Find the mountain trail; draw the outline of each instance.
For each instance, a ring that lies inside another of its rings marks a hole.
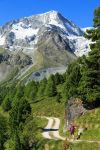
[[[47,125],[43,130],[42,136],[44,137],[44,138],[57,140],[57,139],[61,140],[65,140],[65,137],[60,136],[59,134],[60,120],[59,118],[51,117],[43,117],[47,119],[48,119],[48,124]]]
[[[41,118],[45,118],[49,121],[48,122],[47,126],[43,129],[42,136],[47,139],[60,140],[66,140],[66,138],[68,142],[69,141],[71,143],[85,142],[92,143],[96,143],[100,144],[100,141],[90,140],[77,140],[69,139],[65,137],[60,136],[59,132],[60,124],[60,119],[59,118],[51,117],[43,117]]]

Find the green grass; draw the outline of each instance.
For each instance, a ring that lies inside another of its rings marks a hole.
[[[56,97],[42,97],[41,99],[37,100],[31,104],[32,106],[33,113],[38,116],[50,116],[51,117],[52,116],[62,118],[60,119],[64,118],[64,104],[65,106],[64,101],[61,102],[57,102],[57,101]]]
[[[91,110],[88,112],[83,116],[82,116],[77,119],[76,120],[76,124],[81,125],[87,127],[87,128],[86,132],[85,130],[82,136],[81,135],[81,139],[90,140],[100,140],[100,108],[95,108],[97,109]]]
[[[8,118],[9,118],[9,113],[8,112],[4,112],[1,106],[0,107],[0,114],[5,117]]]
[[[100,144],[95,143],[91,143],[82,142],[78,143],[70,144],[70,146],[69,150],[100,150]]]
[[[44,118],[36,117],[38,116],[33,116],[35,120],[35,122],[37,125],[37,129],[36,136],[38,140],[39,138],[39,142],[41,140],[43,140],[42,133],[41,135],[43,127],[45,127],[47,124],[48,120]]]
[[[41,141],[40,139],[39,146],[38,150],[64,150],[63,147],[64,142],[62,141],[57,140],[57,141],[52,140],[42,139]]]

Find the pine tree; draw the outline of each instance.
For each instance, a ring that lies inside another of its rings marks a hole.
[[[80,69],[80,65],[78,61],[76,61],[72,63],[68,66],[68,68],[66,76],[66,80],[64,86],[64,92],[67,99],[69,99],[69,98],[77,95],[78,93],[77,94],[77,89],[81,76]]]
[[[56,73],[55,76],[55,84],[57,85],[61,83],[61,78],[59,73]]]
[[[24,86],[20,85],[16,88],[16,91],[15,98],[21,99],[24,95]]]
[[[0,113],[0,150],[4,150],[4,144],[7,138],[7,119],[6,121],[5,117],[3,117]]]
[[[11,100],[8,96],[6,97],[5,97],[4,101],[3,99],[2,107],[4,111],[9,111],[11,108]]]
[[[57,93],[56,87],[54,79],[54,75],[51,75],[48,80],[47,83],[47,85],[45,91],[45,95],[51,97],[56,95]]]
[[[47,83],[47,79],[45,77],[40,83],[38,89],[37,96],[40,97],[44,96],[45,94],[45,90]]]
[[[38,83],[34,82],[36,81],[32,81],[29,83],[28,84],[25,89],[25,95],[28,99],[33,100],[35,98],[38,88]]]
[[[16,99],[13,101],[13,105],[10,113],[10,125],[11,129],[10,127],[11,133],[11,138],[13,139],[14,143],[14,149],[17,150],[21,150],[22,145],[21,144],[20,136],[19,134],[23,128],[23,126],[27,118],[27,116],[28,118],[31,112],[31,108],[30,105],[25,98],[20,98],[22,99]]]
[[[94,20],[93,18],[94,22],[94,27],[100,27],[100,8],[99,6],[96,10],[95,8],[94,15]]]
[[[100,7],[98,8],[94,11],[94,27],[96,27],[91,30],[87,30],[86,38],[87,36],[87,38],[93,40],[91,41],[95,42],[90,45],[91,50],[88,56],[89,57],[86,57],[84,65],[82,68],[82,77],[80,82],[79,91],[80,95],[82,95],[82,97],[85,101],[90,102],[94,102],[92,101],[97,102],[100,98]]]

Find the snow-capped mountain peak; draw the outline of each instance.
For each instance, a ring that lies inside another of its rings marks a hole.
[[[15,77],[14,75],[14,79],[22,80],[27,78],[29,77],[30,78],[26,80],[28,81],[35,79],[42,79],[42,77],[50,75],[52,73],[61,72],[65,71],[68,64],[77,59],[77,56],[87,55],[90,50],[89,45],[91,42],[84,37],[84,31],[81,29],[71,21],[62,16],[59,12],[55,11],[50,11],[46,13],[45,13],[22,18],[11,21],[5,24],[4,26],[0,27],[0,47],[4,48],[4,50],[2,54],[1,55],[3,59],[2,58],[1,63],[4,64],[0,66],[0,79],[3,80],[14,71],[15,73],[15,68],[18,67],[17,72]],[[34,73],[35,69],[39,71]],[[6,70],[5,68],[6,65]]]
[[[84,36],[84,32],[77,26],[71,21],[70,21],[61,15],[59,12],[53,10],[42,14],[35,15],[28,17],[26,17],[9,22],[0,28],[0,46],[3,46],[9,49],[10,50],[12,50],[12,47],[15,51],[16,49],[16,47],[27,47],[29,46],[34,47],[34,43],[35,45],[37,43],[39,38],[42,34],[41,33],[45,32],[47,29],[48,33],[50,31],[57,32],[63,39],[68,41],[69,39],[69,45],[73,52],[78,56],[80,56],[87,52],[89,49],[89,42],[82,36]]]

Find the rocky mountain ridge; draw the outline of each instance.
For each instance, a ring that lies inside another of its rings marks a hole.
[[[49,12],[43,14],[35,15],[29,17],[25,17],[20,19],[14,20],[5,24],[4,26],[0,27],[0,47],[4,49],[8,52],[9,52],[10,58],[8,62],[9,62],[10,67],[14,67],[15,69],[16,65],[18,70],[17,78],[22,77],[22,79],[30,77],[32,73],[42,69],[55,68],[50,70],[56,70],[57,67],[57,73],[59,67],[62,71],[61,67],[66,68],[68,64],[79,56],[82,56],[83,54],[88,55],[86,54],[90,51],[89,44],[91,42],[84,38],[84,32],[71,21],[70,21],[62,16],[59,12],[53,11]],[[17,65],[11,61],[11,60],[15,60],[16,56],[18,61]],[[23,62],[23,54],[25,59],[24,58],[25,63],[21,63]],[[20,58],[18,57],[18,53],[20,54]],[[31,63],[26,64],[26,61]],[[50,74],[55,72],[50,71]],[[29,58],[29,62],[27,59],[25,58]],[[20,64],[20,70],[19,68],[18,64],[19,66]],[[2,62],[5,63],[5,61]]]
[[[63,17],[61,14],[55,11],[51,11],[43,14],[35,15],[28,17],[26,17],[16,20],[6,23],[5,25],[0,28],[0,46],[5,46],[3,47],[7,48],[11,50],[14,50],[29,46],[33,47],[38,41],[39,37],[41,37],[41,33],[45,32],[46,31],[57,30],[57,31],[62,37],[62,38],[66,40],[67,39],[69,40],[69,44],[77,56],[79,56],[83,55],[83,50],[85,55],[90,47],[88,45],[89,41],[88,41],[83,37],[84,33],[83,31],[72,22]],[[80,45],[79,43],[81,43],[81,47]],[[82,51],[82,55],[81,53]]]

